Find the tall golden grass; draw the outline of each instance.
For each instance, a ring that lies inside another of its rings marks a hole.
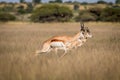
[[[41,54],[37,56],[33,56],[35,55],[35,50],[39,49],[42,44],[42,42],[51,37],[57,35],[69,35],[71,36],[78,32],[79,32],[79,23],[48,23],[42,24],[36,23],[14,23],[0,24],[0,80],[120,80],[120,24],[118,23],[103,23],[99,22],[97,23],[91,22],[93,23],[85,23],[85,26],[89,27],[93,35],[93,38],[89,39],[88,40],[83,46],[75,50],[69,51],[67,55],[66,55],[60,60],[58,60],[57,56],[56,56],[53,51],[46,55],[47,54]],[[63,51],[59,51],[59,56],[61,56]]]

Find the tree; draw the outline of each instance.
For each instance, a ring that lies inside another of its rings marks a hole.
[[[20,0],[20,4],[21,3],[25,2],[25,0]]]
[[[24,6],[21,5],[17,7],[17,10],[18,14],[25,14],[26,13],[26,9],[25,11]]]
[[[55,0],[55,2],[60,3],[62,3],[62,0]]]
[[[61,6],[53,4],[44,4],[46,5],[42,5],[41,7],[35,9],[32,14],[31,16],[31,20],[35,22],[55,22],[53,21],[58,22],[62,22],[69,21],[72,17],[73,15],[72,10],[65,6]]]
[[[72,3],[72,1],[66,1],[63,3]]]
[[[62,3],[62,0],[50,0],[49,3]]]
[[[77,4],[74,4],[74,10],[79,10],[79,4],[75,3]]]
[[[82,2],[81,5],[87,5],[89,3],[87,2]]]
[[[107,21],[116,22],[120,22],[120,18],[119,18],[120,16],[119,12],[120,14],[120,8],[107,8],[109,7],[105,8],[102,12],[100,16],[102,21]]]
[[[36,4],[41,3],[41,0],[33,0],[33,3]]]
[[[32,3],[27,3],[27,7],[26,11],[27,13],[31,13],[33,11],[33,7]]]
[[[85,10],[81,10],[79,13],[79,15],[75,17],[75,21],[77,21],[77,22],[81,20],[84,21],[96,21],[97,20],[97,16]]]
[[[116,0],[115,4],[116,2],[116,4],[120,4],[120,0]]]
[[[107,2],[103,0],[100,0],[96,3],[101,4],[107,4]]]

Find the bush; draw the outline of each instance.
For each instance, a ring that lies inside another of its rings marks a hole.
[[[87,2],[82,2],[81,5],[87,5],[89,3]]]
[[[97,19],[96,18],[97,21],[100,20],[100,16],[103,10],[103,9],[96,7],[95,8],[91,8],[87,11],[95,15]]]
[[[76,21],[81,21],[79,20],[86,21],[96,21],[97,17],[97,16],[87,11],[82,11],[78,14],[80,15],[76,17],[75,20]]]
[[[1,12],[0,15],[0,21],[4,22],[8,21],[12,21],[16,19],[16,17],[11,14],[7,13],[5,13]]]
[[[77,4],[74,4],[74,10],[79,10],[79,6],[80,8],[79,4],[75,3]]]
[[[47,4],[45,5],[44,5],[34,10],[31,17],[31,20],[35,22],[48,22],[59,21],[60,22],[69,21],[73,15],[72,12],[68,7],[55,5]]]
[[[26,9],[25,11],[24,6],[21,5],[17,7],[17,13],[20,14],[25,14],[26,13]]]
[[[5,6],[0,8],[0,12],[10,12],[14,11],[14,10],[13,6]]]
[[[18,14],[25,14],[30,13],[34,10],[33,9],[32,3],[26,3],[27,7],[26,7],[22,5],[19,5],[16,9],[18,10],[16,10]]]
[[[27,3],[27,6],[26,13],[31,13],[33,11],[33,7],[32,3]]]
[[[86,10],[83,11],[83,10],[80,11],[79,16],[78,16],[74,19],[77,21],[81,20],[86,21],[103,21],[116,22],[120,22],[120,7],[118,6],[114,6],[116,7],[108,7],[103,9],[95,7],[96,8],[93,8]]]
[[[100,0],[96,3],[99,4],[107,4],[107,2],[102,0]]]
[[[101,16],[100,16],[102,21],[109,21],[116,22],[120,22],[120,8],[105,8],[101,14]]]

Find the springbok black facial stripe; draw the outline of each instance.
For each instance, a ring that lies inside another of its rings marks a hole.
[[[86,31],[89,33],[90,33],[90,29],[89,31],[88,27],[86,27]]]
[[[85,29],[84,29],[79,30],[85,32]]]

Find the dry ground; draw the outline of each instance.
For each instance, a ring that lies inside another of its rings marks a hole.
[[[93,38],[89,39],[88,40],[84,45],[76,50],[69,51],[67,55],[60,60],[58,59],[56,55],[52,52],[46,55],[47,54],[41,54],[38,56],[34,56],[34,54],[35,50],[39,49],[43,41],[51,37],[51,36],[60,35],[68,35],[72,36],[73,35],[79,31],[79,23],[47,23],[43,24],[33,23],[0,23],[0,80],[120,80],[120,23],[104,23],[98,22],[100,23],[96,23],[92,22],[94,23],[86,23],[85,25],[89,27],[93,35]],[[59,57],[62,53],[62,51],[59,51]]]

